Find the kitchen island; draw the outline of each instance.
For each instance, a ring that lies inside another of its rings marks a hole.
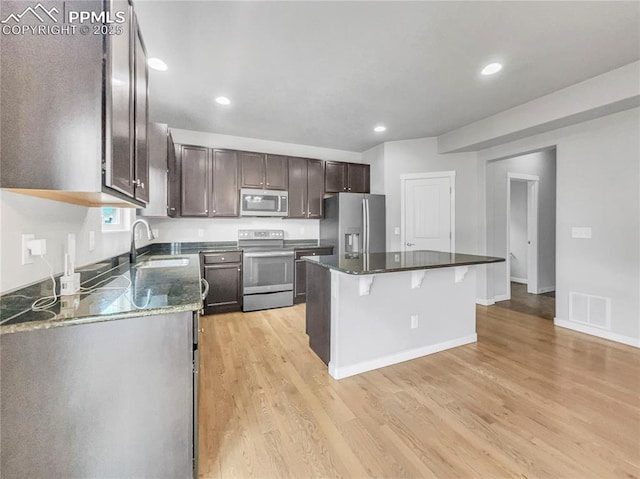
[[[501,258],[433,251],[413,251],[409,252],[395,252],[307,257],[307,301],[306,326],[310,347],[327,365],[331,376],[339,379],[476,341],[475,313],[476,281],[474,266],[505,261]]]

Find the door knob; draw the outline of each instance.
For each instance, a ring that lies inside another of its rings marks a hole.
[[[413,246],[416,244],[407,242],[406,245],[407,246]]]

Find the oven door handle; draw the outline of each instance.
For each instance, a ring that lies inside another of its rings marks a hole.
[[[269,252],[244,252],[243,255],[246,258],[275,257],[280,257],[293,256],[295,252],[291,251],[271,251]]]

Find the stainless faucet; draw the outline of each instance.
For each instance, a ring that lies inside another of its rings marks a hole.
[[[137,224],[144,224],[146,228],[147,232],[147,236],[149,240],[153,240],[155,238],[147,221],[143,219],[137,219],[132,223],[131,230],[131,240],[130,259],[130,263],[135,263],[137,258],[137,253],[135,245],[135,228]]]

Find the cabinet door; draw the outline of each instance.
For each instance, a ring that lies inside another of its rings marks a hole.
[[[218,312],[235,311],[240,310],[242,305],[242,280],[240,263],[232,263],[204,267],[204,276],[210,286],[209,293],[205,301],[205,313],[210,314]]]
[[[174,144],[171,132],[169,131],[167,138],[167,149],[168,153],[167,162],[167,184],[168,188],[167,195],[167,215],[170,217],[175,217],[179,215],[180,211],[180,173],[176,156],[176,145]]]
[[[107,170],[105,181],[106,185],[129,196],[133,197],[134,191],[134,172],[133,149],[134,127],[133,116],[133,103],[132,52],[131,43],[133,27],[132,22],[132,10],[128,0],[112,0],[112,11],[117,12],[124,12],[126,22],[122,23],[123,31],[121,35],[107,35],[108,56],[107,91],[107,111],[111,114],[107,120],[108,135],[106,140],[108,143],[106,153]]]
[[[238,152],[241,168],[241,186],[244,188],[253,188],[262,189],[265,187],[264,182],[264,166],[265,154],[246,152]]]
[[[305,302],[306,298],[306,262],[303,260],[295,260],[295,276],[294,303],[298,303]]]
[[[135,24],[134,43],[135,41],[134,55],[135,61],[134,76],[135,94],[134,99],[135,151],[134,157],[135,187],[134,192],[135,198],[145,203],[149,202],[149,169],[148,146],[148,72],[146,51],[136,19]]]
[[[213,182],[211,208],[212,208],[211,216],[218,217],[235,217],[239,215],[238,175],[239,172],[238,165],[237,151],[213,149],[212,168]]]
[[[370,188],[369,185],[369,165],[359,164],[348,164],[348,191],[355,193],[369,193]]]
[[[182,146],[180,155],[181,197],[181,216],[205,217],[209,214],[208,206],[208,202],[211,180],[210,182],[209,150],[203,147],[187,146]]]
[[[325,162],[325,191],[328,193],[335,193],[347,191],[347,177],[348,173],[347,170],[348,166],[347,163],[337,162]]]
[[[283,156],[266,154],[265,163],[265,173],[266,189],[286,190],[288,186],[288,166],[287,157]]]
[[[288,182],[289,200],[289,218],[306,218],[307,196],[307,160],[303,158],[298,158],[292,157],[288,159],[288,174],[289,178]]]
[[[307,202],[306,213],[308,218],[323,218],[323,208],[324,184],[323,180],[324,176],[323,162],[320,160],[315,160],[309,159],[307,162]]]

